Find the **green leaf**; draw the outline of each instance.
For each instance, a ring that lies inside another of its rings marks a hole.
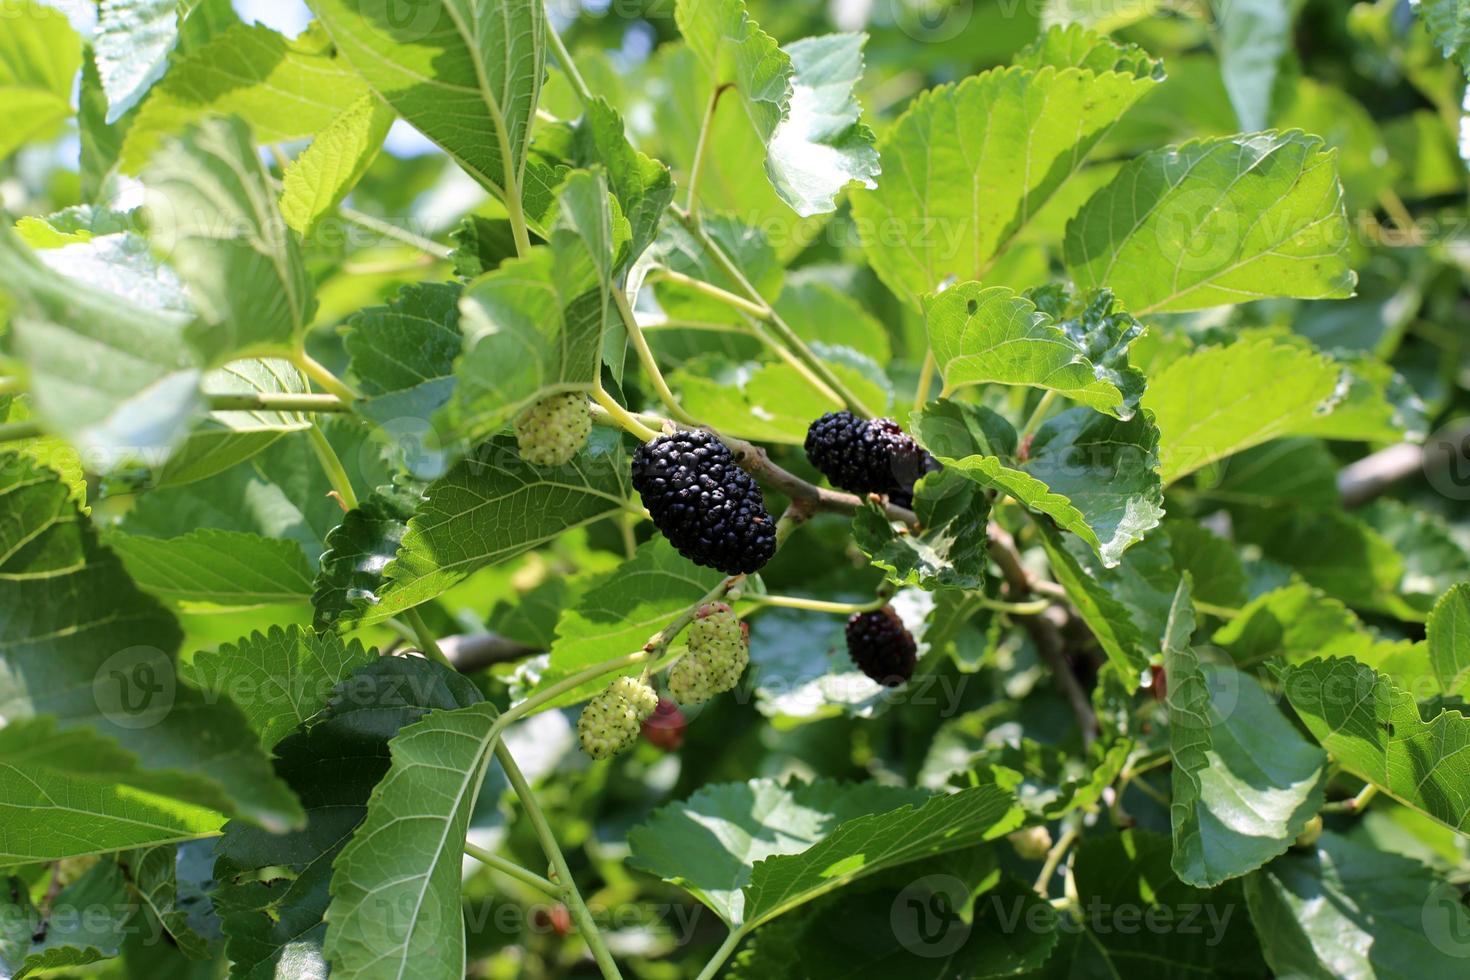
[[[142,770],[145,790],[167,797],[160,805],[195,829],[208,821],[200,807],[238,816],[277,830],[294,825],[302,816],[294,798],[272,775],[241,713],[228,703],[213,703],[175,678],[175,656],[181,633],[171,614],[135,587],[115,555],[98,543],[97,534],[57,476],[12,453],[1,460],[5,481],[0,487],[0,577],[0,635],[4,635],[0,713],[14,724],[29,719],[52,718],[61,737],[86,738],[95,751],[55,757],[33,752],[38,762],[63,763],[62,779],[73,779],[77,771],[98,777],[91,756],[106,756],[105,768]],[[182,837],[177,820],[156,828],[147,819],[112,828],[74,804],[58,805],[57,798],[22,778],[9,799],[26,799],[27,805],[3,822],[7,832],[0,853],[22,848],[22,856],[0,861],[39,860],[145,844]]]
[[[153,478],[153,487],[187,484],[213,476],[263,451],[287,433],[304,430],[313,423],[301,412],[251,411],[214,411],[205,416],[203,420],[172,453]],[[290,362],[276,359],[249,359],[234,361],[205,375],[201,387],[211,393],[303,393],[309,390],[305,376]]]
[[[993,783],[1014,794],[1020,805],[1031,817],[1046,821],[1056,820],[1076,810],[1093,808],[1121,772],[1134,746],[1128,739],[1121,739],[1104,749],[1099,741],[1092,743],[1085,761],[1077,760],[1060,748],[1044,745],[1024,737],[1018,741],[985,748],[967,770],[950,777],[951,785],[966,786]]]
[[[113,260],[130,240],[108,238],[39,253],[29,252],[10,228],[0,228],[0,281],[17,302],[9,322],[15,352],[29,371],[36,417],[87,454],[99,471],[107,472],[144,458],[165,456],[203,408],[199,392],[203,360],[186,339],[192,315],[180,307],[181,293],[176,278],[147,263],[131,266]],[[98,274],[98,265],[115,273],[106,279]]]
[[[1389,977],[1450,978],[1463,976],[1470,922],[1458,889],[1439,880],[1420,863],[1328,831],[1309,853],[1291,852],[1245,881],[1245,897],[1268,963],[1275,975],[1327,980],[1337,977],[1385,978]]]
[[[712,78],[714,87],[733,87],[766,151],[765,172],[779,197],[802,217],[835,210],[835,196],[852,181],[870,186],[879,169],[872,131],[858,121],[861,110],[852,92],[862,73],[863,34],[834,34],[804,39],[782,48],[751,19],[743,0],[679,0],[674,12],[680,32]]]
[[[1443,593],[1457,584],[1470,578],[1470,549],[1460,542],[1452,525],[1443,517],[1431,511],[1389,498],[1379,498],[1359,512],[1359,519],[1388,544],[1403,558],[1403,573],[1396,590],[1399,596],[1418,612],[1426,613]]]
[[[441,0],[416,5],[405,14],[385,5],[363,5],[347,0],[314,0],[309,4],[343,56],[399,115],[436,143],[477,180],[502,198],[518,187],[525,196],[525,212],[532,220],[544,215],[550,205],[546,167],[528,159],[527,148],[544,73],[545,14],[543,5],[517,0]]]
[[[1088,574],[1066,548],[1060,533],[1043,525],[1038,525],[1042,532],[1041,539],[1055,577],[1064,588],[1083,621],[1092,632],[1110,661],[1116,665],[1120,679],[1130,693],[1137,690],[1141,675],[1148,667],[1148,655],[1143,645],[1144,641],[1127,608],[1105,588]]]
[[[0,974],[13,978],[39,971],[77,967],[118,956],[130,930],[128,923],[134,908],[123,875],[115,862],[102,861],[87,870],[79,879],[61,889],[43,911],[34,907],[20,879],[12,878],[7,882],[10,899],[0,904],[7,925],[5,939],[18,938],[18,943],[0,942]],[[24,931],[22,938],[16,936],[17,927]]]
[[[1434,606],[1427,623],[1427,634],[1430,659],[1442,690],[1449,694],[1462,697],[1470,696],[1470,583],[1462,583],[1445,592]]]
[[[923,304],[928,338],[947,392],[962,386],[993,383],[1027,386],[1055,392],[1081,404],[1126,420],[1133,415],[1141,385],[1126,396],[1115,383],[1115,374],[1104,366],[1094,366],[1075,339],[1047,313],[1039,311],[1031,300],[1003,287],[983,287],[979,282],[965,282],[932,296]]]
[[[310,234],[318,220],[341,202],[359,181],[377,156],[395,116],[393,110],[371,93],[364,93],[348,106],[329,124],[317,132],[310,146],[284,170],[280,209],[288,226],[304,236]]]
[[[384,569],[396,554],[416,506],[423,499],[421,490],[381,487],[342,517],[342,522],[328,534],[311,598],[315,611],[313,625],[318,630],[332,629],[344,615],[349,618],[358,601],[381,592]]]
[[[1229,0],[1214,3],[1217,48],[1224,84],[1243,130],[1252,131],[1263,129],[1269,123],[1273,89],[1283,58],[1292,45],[1293,7],[1272,0]]]
[[[610,517],[626,509],[632,492],[627,482],[627,465],[616,434],[594,433],[588,447],[566,466],[554,469],[535,468],[521,460],[513,443],[502,439],[486,444],[428,487],[426,497],[413,516],[394,559],[384,568],[385,586],[374,595],[364,596],[357,605],[360,624],[376,623],[437,596],[473,572],[510,559],[555,538],[564,531]]]
[[[164,252],[189,288],[189,294],[203,321],[192,338],[213,362],[236,356],[267,354],[293,355],[315,311],[314,286],[302,258],[300,245],[281,217],[268,176],[243,122],[233,119],[206,119],[176,140],[170,140],[154,155],[144,175],[151,221],[150,237],[155,248]]]
[[[1337,506],[1340,500],[1336,480],[1338,463],[1322,440],[1304,437],[1292,437],[1273,441],[1238,452],[1207,483],[1206,496],[1228,505],[1273,506],[1288,502],[1306,506],[1325,507]]]
[[[1456,758],[1470,743],[1470,722],[1457,710],[1446,710],[1424,721],[1413,696],[1370,667],[1350,659],[1314,659],[1286,669],[1282,682],[1287,698],[1306,727],[1344,769],[1376,785],[1404,803],[1462,832],[1470,825],[1470,776]]]
[[[201,840],[179,845],[161,845],[130,853],[121,858],[136,892],[183,953],[191,959],[207,959],[214,953],[221,935],[220,924],[211,900],[214,840]]]
[[[256,631],[234,643],[221,645],[216,651],[200,651],[184,669],[184,677],[202,690],[226,697],[240,706],[263,748],[268,750],[325,706],[328,693],[355,669],[378,660],[377,651],[364,648],[356,638],[346,642],[331,633],[316,633],[293,624],[285,629],[275,625],[264,633]]]
[[[602,583],[586,591],[573,607],[565,609],[559,617],[549,662],[537,685],[541,689],[588,666],[640,649],[648,639],[678,613],[695,603],[725,578],[720,572],[695,565],[681,556],[660,536],[641,544],[634,557],[609,574]],[[606,685],[607,680],[597,680],[560,698],[556,703],[576,703]]]
[[[300,795],[308,820],[305,829],[278,836],[232,820],[219,843],[215,873],[221,885],[213,897],[223,923],[233,975],[245,980],[272,980],[286,973],[325,977],[328,965],[322,950],[333,862],[364,817],[370,794],[390,768],[389,741],[398,731],[423,719],[431,709],[457,709],[476,703],[481,697],[470,681],[420,658],[382,657],[357,670],[336,687],[325,709],[275,745],[275,771]]]
[[[1435,42],[1441,50],[1445,58],[1455,62],[1470,75],[1470,11],[1461,0],[1421,0],[1418,9]]]
[[[576,170],[557,191],[558,209],[548,248],[535,248],[524,257],[509,261],[467,286],[460,304],[465,350],[455,365],[456,386],[452,402],[444,411],[456,436],[473,440],[494,434],[526,405],[557,391],[592,390],[599,382],[604,333],[615,314],[612,306],[614,253],[627,236],[627,221],[611,212],[605,174]]]
[[[180,22],[196,0],[111,0],[100,9],[93,44],[100,82],[107,99],[106,124],[114,124],[137,104],[163,75],[179,37]]]
[[[1210,463],[1246,449],[1309,428],[1320,414],[1330,408],[1339,378],[1339,368],[1328,358],[1307,349],[1262,338],[1221,346],[1204,347],[1178,359],[1151,378],[1141,404],[1152,413],[1161,435],[1162,461],[1160,476],[1166,485]]]
[[[209,806],[190,801],[166,773],[152,772],[142,766],[138,755],[124,750],[101,733],[82,728],[59,730],[53,719],[44,717],[12,720],[0,732],[0,813],[5,819],[0,831],[0,860],[6,864],[63,859],[76,854],[112,851],[161,842],[216,834],[226,819]]]
[[[803,445],[811,421],[824,413],[842,410],[842,404],[814,389],[808,380],[793,366],[784,362],[732,364],[721,359],[711,357],[686,363],[669,378],[687,411],[708,424],[738,437],[794,445]],[[872,379],[849,365],[828,361],[833,373],[869,406],[885,406],[891,394],[873,383]]]
[[[982,589],[987,580],[989,499],[973,483],[954,471],[942,471],[922,477],[915,486],[913,506],[923,529],[917,533],[896,529],[880,506],[867,501],[854,517],[851,531],[858,546],[897,585],[916,585],[931,590],[942,587]]]
[[[1240,558],[1231,542],[1219,537],[1199,523],[1185,519],[1169,519],[1164,525],[1174,566],[1181,572],[1189,572],[1192,579],[1192,592],[1196,600],[1227,608],[1237,608],[1247,600],[1247,580]]]
[[[814,845],[798,853],[769,855],[755,864],[744,892],[744,922],[755,927],[821,895],[868,875],[929,856],[976,845],[1005,835],[1021,825],[1025,816],[1010,793],[996,786],[982,786],[932,798],[919,807],[907,804],[889,812],[855,817],[844,821]]]
[[[775,306],[777,311],[803,339],[833,346],[846,346],[881,363],[887,363],[893,355],[887,327],[865,308],[860,300],[833,282],[821,277],[822,270],[809,268],[793,271],[784,284]]]
[[[466,958],[464,923],[460,901],[460,870],[468,823],[492,745],[496,708],[487,702],[453,710],[437,711],[397,733],[389,744],[393,762],[368,801],[366,817],[333,863],[324,952],[336,971],[363,978],[437,978],[464,973]]]
[[[854,214],[871,265],[886,285],[914,308],[948,279],[982,280],[1010,242],[1070,178],[1117,120],[1163,77],[1161,67],[1136,48],[1118,46],[1076,29],[1054,31],[1017,56],[1015,67],[995,69],[954,84],[935,87],[919,95],[886,133],[880,147],[883,175],[875,192],[854,194]],[[1077,46],[1090,52],[1081,65],[1074,64]]]
[[[105,543],[116,553],[134,581],[143,590],[171,602],[220,606],[247,606],[305,601],[312,592],[312,574],[303,552],[297,542],[267,538],[249,533],[202,529],[180,537],[164,539],[138,536],[116,531],[104,534]]]
[[[1284,852],[1323,804],[1325,753],[1301,738],[1253,677],[1225,666],[1202,663],[1190,643],[1195,617],[1187,579],[1176,592],[1163,651],[1168,703],[1173,796],[1170,808],[1174,846],[1172,866],[1183,882],[1207,888],[1250,872]]]
[[[293,42],[263,25],[235,24],[207,43],[176,59],[140,109],[125,138],[120,159],[124,173],[136,174],[147,166],[165,139],[209,118],[234,116],[244,120],[262,145],[311,136],[327,128],[339,115],[367,92],[362,79],[324,44],[319,32],[309,31]]]
[[[619,263],[620,269],[631,265],[656,239],[664,214],[675,193],[672,174],[668,167],[634,148],[626,135],[622,118],[603,97],[597,96],[586,105],[584,115],[577,127],[575,139],[578,151],[577,165],[586,167],[599,162],[606,170],[606,180],[630,226],[630,239]]]
[[[1086,837],[1077,845],[1073,859],[1077,909],[1060,929],[1063,937],[1057,949],[1036,976],[1050,978],[1090,978],[1139,976],[1180,978],[1195,976],[1258,978],[1266,972],[1248,917],[1240,913],[1243,903],[1238,882],[1208,891],[1180,882],[1170,867],[1169,838],[1139,829],[1119,834]]]
[[[81,42],[61,12],[30,0],[22,0],[7,11],[6,29],[0,37],[0,95],[6,106],[6,123],[0,136],[0,160],[29,142],[49,138],[71,114],[70,99],[74,78],[82,63]]]
[[[1333,154],[1318,137],[1295,132],[1268,132],[1196,141],[1142,155],[1124,166],[1109,185],[1092,197],[1068,224],[1064,251],[1067,269],[1080,289],[1110,287],[1134,314],[1201,309],[1270,296],[1322,299],[1352,296],[1357,277],[1347,266],[1349,231]],[[1290,374],[1278,369],[1271,378]]]
[[[1388,364],[1369,355],[1339,352],[1336,359],[1343,369],[1343,377],[1339,384],[1345,388],[1339,395],[1330,414],[1318,418],[1302,430],[1306,433],[1327,439],[1381,442],[1409,441],[1422,442],[1428,433],[1425,404],[1412,386]]]
[[[1015,431],[1002,417],[978,406],[942,399],[927,406],[917,415],[914,427],[917,438],[940,462],[979,484],[1006,492],[1028,509],[1051,517],[1059,526],[1080,536],[1097,552],[1107,567],[1117,565],[1124,552],[1162,519],[1162,492],[1157,473],[1158,432],[1147,412],[1124,422],[1081,408],[1063,412],[1044,423],[1033,438],[1026,457],[1020,458]]]
[[[707,785],[685,800],[662,807],[629,832],[630,863],[637,868],[680,885],[731,925],[748,921],[745,888],[752,880],[755,867],[768,858],[802,853],[833,833],[846,820],[903,809],[904,814],[930,798],[925,791],[868,783],[844,784],[828,781],[805,783],[795,780],[782,784],[768,778],[746,782]]]

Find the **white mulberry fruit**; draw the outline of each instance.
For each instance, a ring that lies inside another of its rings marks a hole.
[[[621,676],[613,681],[604,691],[590,699],[585,706],[578,721],[578,734],[581,747],[591,757],[599,760],[609,758],[629,748],[639,736],[642,724],[654,711],[658,704],[657,694],[651,687],[630,676]]]
[[[749,662],[747,628],[738,618],[728,604],[712,603],[701,607],[689,628],[688,651],[671,669],[669,675],[669,690],[681,704],[697,704],[735,687]]]
[[[527,407],[514,419],[514,428],[520,454],[525,461],[539,467],[556,467],[568,463],[586,443],[591,430],[591,414],[586,398],[579,392],[568,392],[550,396]]]

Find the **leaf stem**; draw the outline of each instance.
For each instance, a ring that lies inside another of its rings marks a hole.
[[[718,974],[725,962],[735,950],[746,935],[744,926],[732,929],[727,937],[698,975],[696,980],[713,980]]]
[[[0,379],[0,396],[12,395],[25,392],[25,385],[21,378],[15,377],[5,377]]]
[[[934,375],[937,370],[937,359],[932,348],[927,348],[924,356],[914,397],[914,409],[922,408],[928,401]]]
[[[621,289],[613,289],[614,301],[624,322],[625,328],[637,354],[640,364],[658,396],[665,404],[673,417],[684,424],[697,427],[699,423],[694,417],[684,410],[676,395],[671,390],[658,365],[654,355],[630,305],[626,293]]]
[[[1221,606],[1196,600],[1194,604],[1197,610],[1224,619],[1232,619],[1240,615],[1241,610],[1236,608]]]
[[[1321,811],[1325,813],[1336,812],[1356,813],[1362,811],[1379,792],[1377,785],[1371,782],[1366,784],[1360,792],[1350,799],[1326,803],[1322,806]]]
[[[352,411],[352,406],[334,394],[315,393],[242,392],[238,393],[208,393],[204,395],[211,411],[262,411],[316,413],[348,413]]]
[[[659,433],[646,426],[636,417],[625,409],[609,394],[599,386],[591,393],[594,401],[621,427],[642,441],[647,442],[657,437]]]
[[[1047,854],[1040,872],[1034,884],[1034,890],[1043,898],[1048,898],[1050,881],[1071,846],[1080,836],[1080,827],[1075,823],[1069,823]]]
[[[1058,396],[1056,390],[1047,390],[1039,401],[1024,425],[1019,435],[1019,441],[1023,443],[1034,435],[1044,421]]]
[[[674,209],[675,214],[726,275],[737,284],[751,302],[760,307],[762,318],[768,323],[778,339],[808,364],[816,375],[855,413],[870,418],[874,415],[836,376],[825,362],[821,360],[765,299],[715,240],[708,234],[692,212]]]
[[[356,392],[326,367],[316,360],[302,348],[295,353],[294,362],[310,379],[327,392],[336,396],[344,402],[350,403],[358,399]]]
[[[591,92],[553,23],[548,10],[545,17],[547,38],[553,54],[572,86],[580,102],[585,106],[593,100]]]
[[[564,856],[532,789],[502,739],[497,738],[494,752],[522,805],[524,811],[555,873],[556,885],[596,963],[606,980],[621,980],[621,974],[597,927],[576,885]]]
[[[448,260],[452,249],[379,218],[340,204],[337,213],[346,221],[420,251],[437,260]]]
[[[521,866],[467,841],[464,846],[464,853],[491,868],[518,880],[552,897],[561,898],[561,889],[548,879]]]
[[[884,592],[867,603],[850,603],[820,600],[797,596],[777,595],[751,595],[744,598],[758,607],[766,606],[797,609],[842,615],[848,615],[876,610],[881,608],[889,602],[890,596]]]
[[[686,209],[697,222],[697,193],[703,162],[706,154],[713,121],[721,97],[728,85],[718,83],[712,91],[702,118],[690,171],[686,200]]]
[[[456,669],[452,663],[439,645],[433,633],[428,627],[417,608],[413,607],[405,611],[403,617],[414,632],[421,650],[428,658],[451,670]]]
[[[325,435],[317,425],[311,425],[306,430],[313,449],[323,470],[345,509],[352,510],[358,508],[358,499],[344,466]]]
[[[1052,600],[1043,598],[1030,601],[1012,602],[991,599],[982,595],[976,597],[980,607],[994,611],[1024,616],[1037,615],[1046,611],[1052,604]]]
[[[668,268],[660,268],[656,274],[656,278],[680,285],[759,319],[765,319],[769,308],[762,303],[754,302],[713,284]]]
[[[41,436],[42,430],[38,423],[31,421],[0,424],[0,443],[20,441]]]

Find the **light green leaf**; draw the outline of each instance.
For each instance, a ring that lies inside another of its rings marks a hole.
[[[109,0],[101,5],[92,44],[101,85],[107,97],[106,125],[114,124],[138,103],[168,67],[168,59],[178,40],[180,23],[195,0]]]
[[[1470,583],[1462,583],[1447,591],[1434,606],[1427,623],[1429,657],[1442,690],[1449,694],[1463,697],[1470,696]]]
[[[226,819],[210,807],[176,797],[168,775],[146,770],[135,756],[101,733],[84,728],[59,730],[50,717],[12,720],[0,732],[0,860],[7,864],[64,859],[73,855],[108,851],[217,833]]]
[[[681,33],[713,79],[713,85],[733,87],[766,151],[766,174],[780,198],[802,217],[835,210],[835,195],[853,180],[870,186],[879,168],[871,131],[859,122],[860,108],[852,93],[863,69],[862,50],[865,34],[835,34],[803,39],[783,49],[751,19],[743,0],[679,0],[674,13]]]
[[[32,254],[9,228],[0,228],[0,283],[18,301],[10,323],[15,351],[30,373],[36,417],[90,456],[96,469],[107,472],[141,460],[156,462],[168,454],[203,407],[199,391],[203,360],[186,339],[192,316],[184,307],[177,278],[146,261],[125,263],[138,239],[115,235]]]
[[[915,484],[913,506],[922,527],[922,531],[896,530],[881,507],[867,501],[853,518],[852,533],[856,543],[875,565],[888,571],[889,580],[898,585],[913,585],[932,590],[942,587],[984,589],[989,560],[987,524],[991,506],[984,492],[960,474],[950,470],[925,475]]]
[[[102,861],[87,870],[80,878],[60,890],[41,910],[33,905],[22,881],[13,877],[7,883],[7,899],[0,903],[0,914],[6,922],[6,941],[20,933],[19,943],[0,943],[0,974],[8,978],[30,975],[34,972],[79,967],[118,956],[131,930],[129,924],[135,906],[122,873],[115,862]]]
[[[1470,919],[1456,888],[1440,880],[1421,863],[1328,831],[1308,853],[1291,852],[1246,880],[1244,894],[1267,961],[1276,976],[1323,980],[1339,977],[1449,979],[1463,976]]]
[[[1220,627],[1211,638],[1212,642],[1227,649],[1241,669],[1255,667],[1272,657],[1278,657],[1288,663],[1300,663],[1327,652],[1360,660],[1367,660],[1378,638],[1341,602],[1302,581],[1259,595],[1241,609],[1239,614]]]
[[[381,657],[355,671],[335,688],[326,707],[275,746],[275,771],[300,795],[308,820],[306,828],[279,836],[232,820],[219,842],[215,874],[221,885],[212,897],[221,917],[233,973],[243,980],[273,980],[286,974],[325,976],[329,968],[322,948],[326,927],[322,919],[331,899],[332,864],[364,817],[369,796],[390,767],[389,740],[400,730],[423,719],[431,709],[464,708],[482,698],[472,682],[421,658]]]
[[[996,786],[981,786],[932,798],[917,808],[910,803],[885,813],[855,817],[845,821],[810,848],[795,854],[775,854],[755,863],[745,890],[744,917],[754,927],[832,890],[885,869],[948,851],[958,850],[1004,836],[1024,823],[1024,814],[1010,793]]]
[[[844,405],[814,389],[796,368],[784,362],[732,364],[712,356],[698,361],[686,361],[670,378],[686,410],[710,426],[742,438],[793,445],[803,445],[811,421],[825,413],[841,410]],[[828,362],[834,374],[868,406],[887,406],[891,395],[868,376],[847,364]]]
[[[1220,347],[1204,347],[1174,361],[1150,379],[1141,405],[1152,413],[1161,435],[1162,461],[1160,474],[1165,485],[1210,463],[1259,444],[1307,429],[1329,408],[1338,384],[1339,368],[1331,359],[1304,348],[1261,338]]]
[[[340,114],[366,93],[366,85],[348,64],[331,51],[318,32],[309,31],[293,42],[263,25],[235,24],[207,43],[177,59],[141,107],[125,137],[120,160],[124,172],[136,174],[146,167],[166,137],[212,117],[235,116],[247,122],[256,140],[264,144],[311,136],[328,127]]]
[[[1169,713],[1170,749],[1173,760],[1171,816],[1174,846],[1172,866],[1183,882],[1208,888],[1252,871],[1285,851],[1323,804],[1325,753],[1301,738],[1253,677],[1225,666],[1202,663],[1190,643],[1195,620],[1187,579],[1176,592],[1163,651]]]
[[[997,68],[955,84],[936,87],[916,97],[880,143],[883,175],[875,192],[854,194],[854,213],[871,265],[885,284],[914,308],[948,279],[981,280],[1012,239],[1075,172],[1116,121],[1163,77],[1161,67],[1137,49],[1118,46],[1074,28],[1054,31],[1020,56],[1012,69]]]
[[[341,53],[398,114],[441,147],[476,179],[502,198],[518,187],[524,195],[526,216],[538,220],[550,207],[549,189],[556,181],[547,177],[545,165],[528,161],[527,146],[544,75],[545,13],[543,5],[522,0],[436,0],[416,5],[405,14],[383,4],[365,5],[348,0],[311,0],[310,5]]]
[[[2,459],[5,482],[0,488],[0,618],[0,714],[13,724],[30,719],[54,719],[59,738],[82,739],[106,751],[65,752],[50,762],[64,762],[62,779],[73,780],[77,771],[97,776],[96,760],[106,756],[104,771],[136,767],[146,791],[165,797],[159,805],[184,816],[184,824],[196,829],[210,820],[203,808],[236,815],[279,831],[302,818],[294,797],[273,776],[242,715],[231,703],[213,703],[175,678],[175,657],[181,634],[173,616],[135,586],[116,556],[98,543],[97,534],[56,475],[12,454]],[[98,818],[95,835],[88,829],[91,816],[66,794],[54,796],[10,767],[20,783],[6,799],[25,802],[5,820],[0,862],[43,860],[180,838],[178,819],[155,827],[150,820],[126,821],[127,836]]]
[[[537,685],[540,689],[596,663],[640,649],[648,639],[678,613],[691,606],[723,580],[721,572],[697,566],[681,556],[660,536],[642,544],[633,558],[618,567],[601,584],[588,590],[574,606],[563,611],[558,621],[549,662]],[[576,703],[606,685],[606,680],[597,680],[564,696],[555,703]]]
[[[1092,197],[1068,224],[1064,260],[1073,280],[1083,289],[1110,287],[1134,314],[1201,309],[1271,296],[1317,299],[1352,296],[1357,277],[1347,266],[1349,231],[1333,154],[1320,138],[1296,132],[1269,132],[1196,141],[1143,155],[1124,166],[1110,184]]]
[[[1402,802],[1462,832],[1470,825],[1470,775],[1458,758],[1470,745],[1470,721],[1457,710],[1445,710],[1424,721],[1413,696],[1370,667],[1350,659],[1314,659],[1286,669],[1282,682],[1287,698],[1306,727],[1344,769],[1376,785]]]
[[[317,132],[310,146],[285,169],[280,209],[288,225],[303,236],[309,235],[319,218],[340,203],[358,182],[377,156],[395,116],[393,110],[371,93],[364,93],[348,106],[329,124]]]
[[[630,238],[626,251],[620,258],[619,267],[625,268],[638,258],[655,240],[665,212],[674,195],[673,177],[668,167],[634,148],[626,135],[622,117],[600,95],[588,103],[575,135],[579,167],[600,164],[605,168],[607,182],[630,226]]]
[[[268,176],[242,121],[235,119],[206,119],[177,140],[168,141],[154,156],[145,173],[153,247],[165,254],[188,287],[190,297],[203,320],[191,338],[215,363],[233,356],[269,354],[292,355],[315,310],[314,288],[295,235],[287,229],[277,207]]]
[[[803,339],[828,345],[848,347],[882,364],[888,362],[892,355],[889,333],[884,324],[865,308],[860,300],[832,281],[822,278],[823,269],[808,267],[793,271],[783,286],[775,306],[777,311]],[[840,276],[846,273],[845,267],[829,267]]]
[[[474,440],[496,433],[527,404],[558,391],[591,391],[599,382],[604,333],[614,313],[612,270],[614,253],[628,235],[626,220],[612,212],[605,174],[575,170],[557,191],[558,211],[548,247],[534,249],[524,257],[509,261],[467,286],[460,303],[464,351],[455,365],[456,386],[452,401],[444,412],[454,436]]]
[[[438,595],[476,570],[508,560],[548,541],[567,530],[607,518],[627,508],[631,490],[628,485],[627,464],[616,435],[607,434],[594,432],[589,447],[565,466],[554,469],[536,468],[522,461],[513,443],[501,439],[484,445],[433,484],[411,520],[395,557],[384,569],[385,583],[379,593],[362,597],[357,606],[361,624],[379,622]]]
[[[83,61],[80,40],[61,12],[30,0],[20,0],[7,11],[5,30],[0,33],[0,100],[5,106],[5,125],[0,131],[0,160],[29,142],[47,138],[71,115],[70,100],[74,78]]]
[[[491,732],[498,713],[492,704],[482,703],[459,709],[435,712],[400,732],[389,743],[393,762],[368,801],[366,817],[333,863],[324,952],[334,969],[354,977],[437,980],[449,973],[460,976],[466,965],[465,933],[461,907],[460,870],[467,827],[492,746]]]
[[[746,782],[707,785],[685,800],[657,809],[645,822],[629,831],[630,863],[637,868],[678,884],[730,924],[748,921],[745,888],[752,880],[754,868],[765,859],[804,852],[834,832],[842,822],[865,816],[887,813],[921,804],[931,797],[925,791],[870,783],[847,784],[825,781],[806,783],[794,780],[783,784],[768,778]]]
[[[114,531],[104,534],[104,541],[120,558],[134,581],[145,591],[171,602],[217,606],[247,606],[305,601],[312,592],[312,574],[300,545],[293,541],[274,539],[242,532],[202,529],[174,538],[151,538]]]
[[[984,287],[978,282],[964,282],[929,298],[924,305],[927,335],[947,391],[966,385],[995,383],[1026,386],[1056,392],[1076,402],[1120,418],[1131,418],[1134,409],[1105,368],[1089,361],[1081,346],[1049,315],[1038,310],[1031,300],[1003,287]],[[1131,391],[1132,401],[1136,405],[1138,391]]]
[[[978,406],[942,399],[927,406],[917,415],[914,430],[918,439],[939,461],[978,483],[1007,492],[1026,508],[1053,518],[1059,526],[1082,537],[1108,567],[1118,564],[1124,552],[1162,519],[1162,491],[1156,471],[1158,434],[1146,412],[1124,422],[1081,408],[1063,412],[1044,423],[1033,438],[1026,457],[1021,459],[1014,429],[998,415]]]
[[[332,633],[316,633],[293,624],[285,628],[274,626],[264,633],[258,631],[213,651],[200,651],[182,671],[184,677],[204,691],[228,698],[239,706],[267,751],[326,705],[329,692],[351,672],[378,659],[377,651],[364,648],[356,638],[345,642]]]
[[[1220,63],[1224,84],[1243,130],[1252,131],[1263,129],[1269,123],[1273,88],[1284,56],[1290,47],[1294,9],[1291,5],[1273,0],[1216,0],[1212,4]]]
[[[263,451],[287,433],[304,430],[313,423],[302,413],[254,410],[250,411],[215,411],[206,415],[155,474],[152,481],[154,488],[181,485],[209,478]],[[201,387],[211,394],[248,393],[303,393],[310,390],[304,375],[290,362],[278,359],[250,359],[234,361],[205,374]]]

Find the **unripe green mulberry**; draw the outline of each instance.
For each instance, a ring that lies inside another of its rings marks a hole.
[[[1042,860],[1047,856],[1053,844],[1052,837],[1048,828],[1042,824],[1022,829],[1009,834],[1007,838],[1018,856],[1026,860]]]
[[[579,741],[583,750],[594,759],[606,759],[630,747],[638,738],[642,723],[657,708],[658,698],[654,690],[634,677],[622,676],[614,680],[606,690],[590,699],[584,708],[578,722]]]
[[[556,467],[568,463],[586,443],[591,429],[591,413],[585,396],[579,392],[569,392],[550,396],[527,407],[515,419],[514,428],[521,457],[527,462],[540,467]]]
[[[670,691],[681,704],[697,704],[735,687],[749,662],[747,630],[726,603],[712,603],[701,608],[689,628],[688,653],[671,667],[668,680]]]

